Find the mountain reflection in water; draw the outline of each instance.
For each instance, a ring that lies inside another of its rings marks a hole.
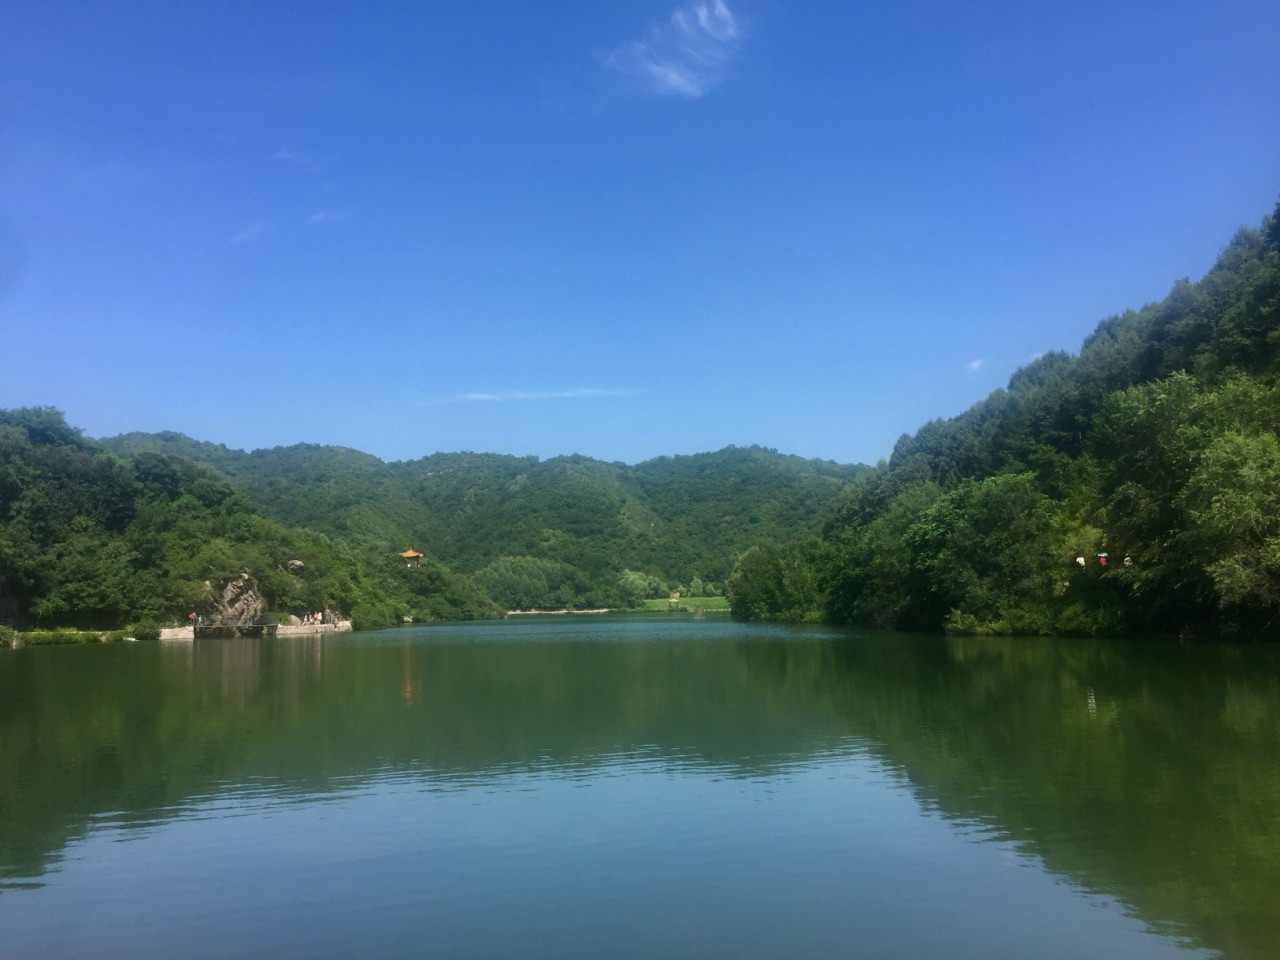
[[[268,816],[279,805],[353,795],[372,787],[464,791],[540,776],[642,778],[674,770],[747,781],[816,771],[832,757],[867,757],[924,809],[988,842],[1004,843],[1090,894],[1113,897],[1150,929],[1232,958],[1270,958],[1280,940],[1280,676],[1276,650],[1260,647],[1183,647],[1095,641],[956,639],[644,618],[596,618],[409,629],[341,638],[206,641],[190,644],[3,651],[0,659],[0,910],[28,888],[54,884],[68,850],[99,829],[151,830],[190,816]]]

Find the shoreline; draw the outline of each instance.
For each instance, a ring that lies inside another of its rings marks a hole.
[[[570,610],[566,608],[551,610],[541,609],[519,610],[509,610],[504,613],[505,617],[529,615],[569,615],[602,614],[615,612],[614,608],[600,608],[576,610]]]

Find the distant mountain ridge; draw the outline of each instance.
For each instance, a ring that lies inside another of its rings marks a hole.
[[[267,517],[289,526],[306,527],[365,549],[417,548],[460,572],[471,574],[502,557],[529,557],[566,564],[593,580],[628,568],[677,582],[724,581],[741,553],[758,542],[818,535],[844,487],[869,468],[785,455],[759,447],[727,447],[714,453],[660,457],[633,466],[576,455],[546,459],[474,452],[438,453],[413,461],[389,462],[349,448],[306,444],[245,452],[167,432],[154,434],[131,433],[99,441],[109,450],[126,456],[149,452],[180,456],[216,470],[249,496]]]

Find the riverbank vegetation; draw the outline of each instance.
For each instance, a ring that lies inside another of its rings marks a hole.
[[[648,612],[687,612],[698,613],[712,612],[729,613],[728,599],[723,596],[701,596],[689,597],[681,596],[677,601],[673,601],[669,598],[645,599],[639,609]]]
[[[1015,373],[1008,384],[954,419],[934,421],[899,441],[889,459],[855,480],[841,497],[819,541],[786,547],[762,546],[745,554],[728,583],[735,615],[768,619],[821,618],[874,626],[978,634],[1128,634],[1250,636],[1280,634],[1280,205],[1259,230],[1241,229],[1200,282],[1179,281],[1164,300],[1102,321],[1077,354],[1050,352]]]

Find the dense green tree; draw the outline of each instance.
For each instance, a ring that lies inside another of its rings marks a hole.
[[[907,625],[927,627],[954,617],[954,622],[1003,622],[1014,632],[1047,632],[1052,628],[1054,600],[1067,566],[1060,542],[1058,512],[1050,499],[1036,490],[1030,474],[1005,474],[978,481],[967,480],[926,509],[904,535],[910,559]]]
[[[645,599],[655,599],[665,597],[668,593],[667,583],[656,576],[633,570],[624,570],[618,578],[617,587],[617,601],[619,606],[630,608],[639,608]]]
[[[474,579],[498,603],[506,609],[518,610],[541,609],[557,609],[571,604],[575,595],[572,572],[566,565],[554,561],[525,556],[514,557],[504,556],[496,559],[475,574]]]
[[[726,584],[726,592],[733,615],[738,619],[797,621],[820,619],[824,603],[819,576],[821,545],[815,541],[804,544],[765,544],[754,547],[746,552],[735,567]]]
[[[1222,605],[1242,608],[1265,618],[1280,607],[1280,442],[1274,433],[1247,434],[1230,431],[1215,438],[1205,450],[1179,498],[1187,513],[1190,535],[1199,555],[1209,558],[1208,573]]]
[[[942,493],[937,484],[930,480],[905,481],[900,487],[892,481],[892,472],[883,464],[871,475],[859,481],[839,507],[825,534],[833,548],[823,577],[828,596],[828,613],[833,619],[886,628],[908,625],[910,555],[906,543],[906,532]]]

